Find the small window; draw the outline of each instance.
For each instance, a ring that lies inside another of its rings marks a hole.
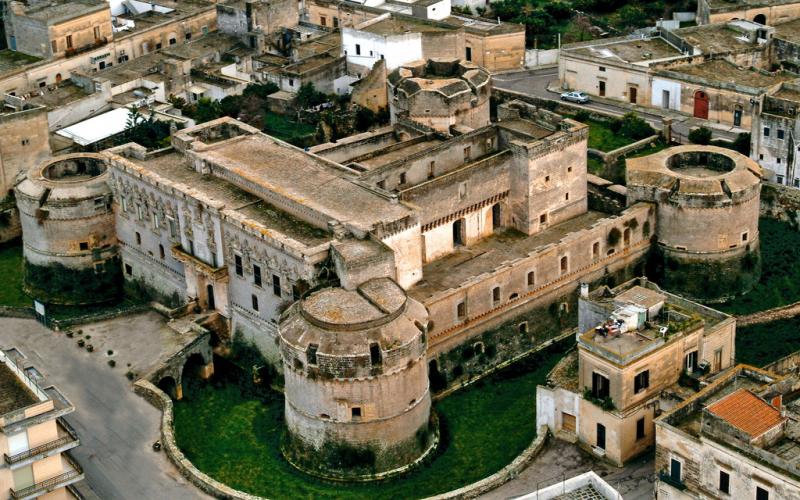
[[[599,71],[601,72],[605,72],[606,70],[607,69],[603,66],[599,66]]]
[[[307,363],[310,365],[317,365],[318,363],[317,357],[318,345],[316,344],[309,344],[307,351]]]
[[[189,239],[187,240],[188,246],[188,250],[189,254],[193,256],[195,255],[195,251],[194,244],[193,240]]]
[[[273,294],[278,297],[282,297],[281,282],[280,277],[276,275],[272,275],[272,280]]]
[[[757,486],[756,489],[756,500],[769,500],[769,491],[766,489],[759,486]]]
[[[545,177],[545,183],[549,183],[550,179],[550,176],[548,175],[546,176]]]
[[[253,282],[255,286],[260,287],[262,286],[262,279],[261,270],[260,266],[256,265],[253,265]]]
[[[139,232],[136,232],[135,235],[136,243],[137,245],[141,245],[142,239],[141,241],[141,236]]]
[[[741,234],[742,242],[744,242],[748,241],[748,232],[745,232]]]
[[[370,346],[370,359],[373,366],[382,364],[382,355],[380,347],[378,343],[371,343]]]
[[[781,164],[782,162],[782,160],[779,156],[777,159],[776,157],[776,162],[777,164]]]
[[[520,334],[524,334],[528,333],[528,323],[529,322],[525,321],[518,324],[518,331]]]
[[[763,132],[763,136],[765,137],[769,137],[770,135],[770,128],[768,127],[764,127]]]
[[[258,298],[255,294],[252,294],[251,297],[252,309],[255,311],[259,311],[259,307]]]
[[[494,301],[496,303],[500,301],[501,297],[501,292],[500,287],[494,287],[492,293],[493,303]]]
[[[362,416],[362,412],[360,407],[352,407],[351,410],[351,417],[354,419],[360,419]]]
[[[85,251],[89,249],[89,245],[88,242],[80,242],[79,244],[79,248],[81,251]]]
[[[728,472],[720,470],[719,477],[719,491],[726,494],[730,494],[730,476]]]
[[[73,42],[72,35],[67,35],[66,38],[66,45],[67,49],[72,49],[73,47]]]
[[[138,220],[143,220],[144,218],[144,210],[142,206],[138,204],[136,206],[137,216]]]
[[[99,274],[104,272],[105,270],[105,266],[103,262],[99,262],[94,264],[94,270],[95,274]]]
[[[52,40],[54,41],[51,41],[51,50],[53,54],[57,53],[58,51],[58,45],[56,40]]]
[[[568,192],[566,193],[565,194],[565,201],[568,201],[569,200],[569,196],[570,196]]]
[[[95,40],[99,40],[100,38],[100,28],[99,26],[95,26],[93,29],[94,38]]]
[[[161,244],[159,244],[159,253],[160,257],[162,260],[165,259],[165,250],[163,245]]]
[[[377,182],[377,186],[378,188],[384,190],[386,185],[385,180],[381,180]]]
[[[360,55],[361,53],[361,48],[360,44],[356,44],[355,47],[356,51],[356,55]],[[360,412],[360,409],[359,410]]]
[[[785,136],[785,131],[782,129],[778,129],[777,132],[777,139],[779,140],[783,140]]]
[[[457,319],[461,319],[465,318],[466,314],[466,306],[465,302],[459,302],[457,305]]]
[[[401,172],[403,173],[400,173],[400,185],[405,185],[407,181],[406,173],[405,172]]]
[[[433,179],[435,175],[435,161],[430,161],[429,165],[428,174],[428,179]]]
[[[527,285],[530,286],[534,286],[535,284],[535,272],[533,271],[529,271],[527,275]]]
[[[21,145],[24,146],[26,146],[30,144],[30,140],[28,139],[24,139],[21,141]]]
[[[467,162],[471,160],[471,146],[468,146],[464,147],[463,152],[464,161]]]
[[[242,257],[239,255],[234,255],[235,272],[239,277],[243,276],[243,268]]]
[[[568,271],[568,258],[567,256],[563,256],[560,260],[560,269],[561,273],[564,273]]]
[[[191,32],[187,32],[186,34],[185,32],[185,39],[186,41],[190,41],[192,37],[192,33]]]
[[[635,376],[634,381],[634,393],[637,394],[643,391],[649,387],[649,370],[645,370]]]
[[[637,419],[636,426],[636,440],[640,440],[645,438],[645,419],[644,417]]]
[[[174,218],[168,218],[168,222],[170,234],[170,236],[174,238],[177,237],[177,224]]]
[[[132,266],[128,264],[125,264],[125,271],[126,275],[131,276],[132,276]]]
[[[545,224],[547,221],[547,214],[541,214],[539,218],[539,223],[541,224]]]
[[[169,45],[171,46],[176,44],[177,43],[177,39],[175,38],[170,38],[169,41]]]
[[[599,258],[600,254],[600,243],[598,242],[594,242],[592,248],[592,253],[593,259],[595,259]]]

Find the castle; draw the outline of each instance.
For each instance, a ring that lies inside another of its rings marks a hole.
[[[758,165],[739,154],[708,147],[686,147],[630,163],[628,206],[611,214],[589,209],[586,125],[519,102],[498,105],[496,121],[490,121],[490,76],[476,66],[456,59],[406,64],[389,74],[392,125],[302,151],[228,117],[176,132],[170,147],[151,152],[136,144],[46,162],[27,173],[16,185],[26,258],[44,276],[51,265],[61,280],[88,272],[122,276],[167,302],[190,303],[219,315],[220,341],[250,341],[284,374],[289,441],[283,452],[296,467],[329,477],[368,477],[395,472],[426,455],[435,439],[435,423],[430,420],[430,377],[453,383],[467,373],[544,346],[576,318],[579,282],[614,284],[643,273],[646,258],[657,240],[664,261],[679,258],[713,264],[694,268],[692,279],[714,280],[717,262],[729,269],[747,259],[753,280],[758,277]],[[370,471],[341,471],[336,465],[347,452],[370,458]],[[706,286],[704,300],[730,295],[730,290]],[[66,291],[47,300],[70,303],[74,297]],[[309,466],[306,456],[319,451],[323,463]],[[748,280],[736,284],[738,292],[748,287]]]

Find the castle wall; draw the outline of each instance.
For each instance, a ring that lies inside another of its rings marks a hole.
[[[0,113],[0,199],[4,198],[12,190],[16,176],[21,172],[25,171],[49,157],[50,151],[47,114],[45,108],[39,107],[20,111]]]

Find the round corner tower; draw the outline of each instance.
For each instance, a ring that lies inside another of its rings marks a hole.
[[[656,210],[656,234],[658,243],[653,264],[654,273],[665,287],[701,301],[721,301],[750,290],[760,277],[759,231],[758,227],[760,204],[761,169],[755,161],[733,150],[710,146],[687,145],[669,148],[649,156],[627,160],[627,196],[629,205],[639,201],[654,202]]]
[[[387,277],[368,280],[355,289],[329,288],[312,294],[290,307],[281,318],[279,332],[285,380],[285,414],[288,436],[283,448],[284,454],[293,465],[311,474],[338,479],[373,479],[400,472],[432,450],[435,444],[435,427],[431,419],[431,401],[428,382],[425,330],[428,319],[424,306],[408,297],[400,286]]]
[[[105,158],[101,154],[79,153],[49,159],[20,176],[15,187],[15,194],[23,235],[23,254],[25,262],[25,288],[36,299],[46,303],[67,304],[86,304],[109,301],[119,296],[122,282],[110,189],[107,183],[108,172]]]
[[[394,122],[397,116],[401,116],[422,124],[448,134],[452,125],[461,125],[471,128],[479,128],[490,124],[491,76],[485,69],[471,63],[454,59],[431,59],[427,61],[420,61],[408,63],[394,70],[388,77],[387,82],[391,117]]]

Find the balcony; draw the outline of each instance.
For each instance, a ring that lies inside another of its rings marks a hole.
[[[72,459],[68,453],[64,453],[62,457],[65,467],[63,472],[53,477],[18,490],[11,489],[11,498],[15,500],[26,500],[35,498],[43,494],[54,491],[62,487],[65,487],[84,479],[84,473],[81,467]]]
[[[4,459],[7,464],[12,466],[28,464],[55,454],[63,452],[73,448],[80,444],[79,439],[75,431],[64,420],[59,418],[56,422],[58,427],[58,438],[52,441],[13,455],[4,454]]]

